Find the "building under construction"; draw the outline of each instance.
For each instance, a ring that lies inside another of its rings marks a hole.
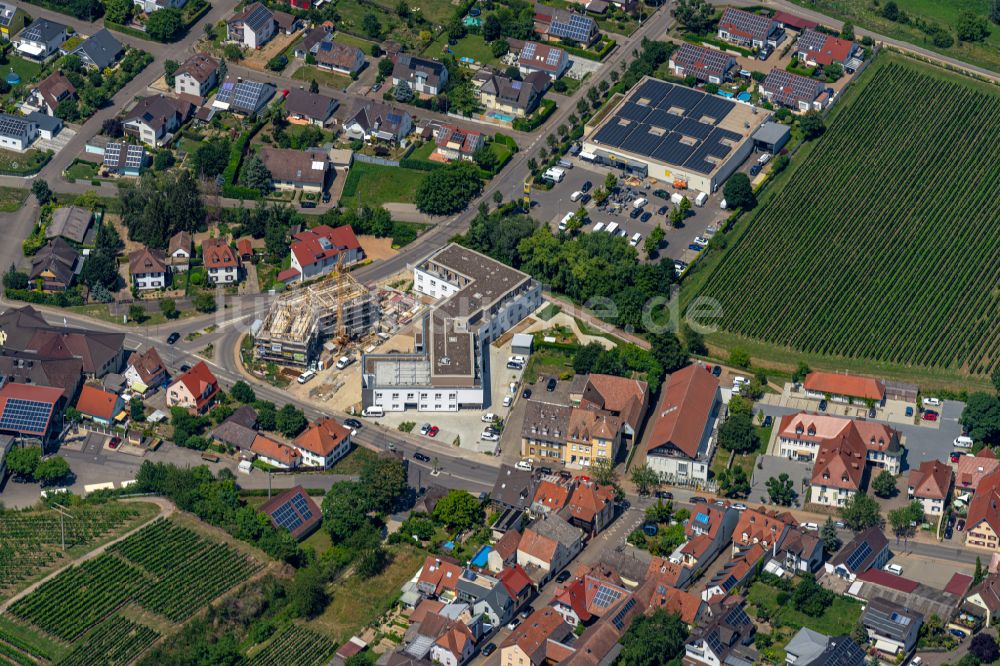
[[[317,356],[323,338],[332,338],[337,344],[344,345],[372,332],[380,319],[380,310],[376,294],[348,274],[334,274],[329,279],[283,294],[272,306],[266,316],[253,331],[255,353],[256,359],[288,366],[306,366]]]

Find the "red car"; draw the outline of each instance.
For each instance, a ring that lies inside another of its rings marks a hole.
[[[938,417],[938,413],[934,411],[929,410],[922,413],[922,419],[926,421],[937,421]]]
[[[428,432],[428,436],[432,437],[436,437],[440,429],[436,426],[432,426]]]
[[[121,443],[122,439],[118,437],[114,437],[110,440],[109,444],[109,448],[113,449],[117,449],[118,447]]]
[[[957,452],[953,452],[950,454],[950,458],[951,462],[955,463],[959,462],[962,455],[961,453]]]

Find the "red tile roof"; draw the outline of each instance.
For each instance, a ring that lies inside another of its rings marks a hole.
[[[236,247],[239,254],[242,258],[251,258],[253,254],[253,247],[250,238],[245,237],[237,240],[236,243]]]
[[[258,434],[253,441],[251,447],[251,451],[259,455],[279,462],[285,465],[292,466],[302,457],[299,452],[290,446],[280,443]]]
[[[667,612],[679,615],[685,624],[694,625],[698,618],[703,602],[699,596],[673,587],[664,587],[657,585],[657,589],[653,593],[650,599],[649,610],[661,608]]]
[[[518,646],[529,658],[533,658],[540,653],[544,658],[544,651],[549,637],[559,641],[569,633],[569,628],[558,613],[552,607],[543,607],[533,613],[501,643],[501,649]]]
[[[684,566],[672,562],[666,558],[660,557],[653,557],[647,569],[646,579],[656,579],[668,587],[676,587],[680,581],[681,576],[684,572]]]
[[[551,563],[559,544],[555,540],[539,534],[529,527],[523,533],[517,550],[524,553],[546,563]]]
[[[867,451],[864,445],[857,437],[844,436],[839,438],[825,441],[819,445],[810,483],[828,487],[856,491],[860,490],[864,475],[867,456]]]
[[[435,594],[440,594],[446,590],[454,591],[462,572],[462,567],[454,560],[450,558],[431,555],[426,558],[417,582],[435,587]]]
[[[506,560],[515,556],[518,548],[521,537],[521,533],[515,529],[510,529],[502,535],[502,536],[494,545],[493,550],[500,556],[502,560]]]
[[[437,639],[436,644],[440,647],[447,650],[461,662],[466,645],[475,641],[471,631],[462,621],[455,621],[445,633]]]
[[[119,400],[119,396],[92,385],[84,385],[81,390],[76,409],[85,415],[111,421],[117,413],[115,408]]]
[[[636,431],[637,431],[648,402],[649,393],[647,383],[639,380],[603,374],[589,374],[581,400],[581,407],[602,409],[618,415]]]
[[[957,464],[956,481],[956,488],[976,490],[983,478],[991,474],[1000,466],[1000,462],[990,448],[983,448],[974,456],[961,456]]]
[[[571,517],[589,523],[593,522],[596,516],[614,501],[615,493],[613,486],[602,486],[592,482],[580,481],[574,490],[568,502],[568,509]]]
[[[857,420],[807,412],[800,412],[780,417],[779,424],[779,437],[787,440],[809,442],[816,444],[849,438],[861,443],[867,450],[875,452],[885,452],[896,447],[899,443],[900,433],[886,424],[869,421]]]
[[[769,512],[763,507],[756,509],[748,509],[742,512],[733,533],[732,539],[733,543],[739,546],[748,546],[756,542],[762,543],[767,547],[780,540],[786,528],[796,526],[796,520],[788,513]]]
[[[974,579],[970,576],[955,572],[943,589],[944,592],[952,594],[959,597],[964,597]]]
[[[663,391],[663,396],[653,416],[652,430],[647,442],[647,452],[662,447],[674,447],[689,458],[696,458],[705,428],[712,415],[719,384],[715,377],[697,365],[691,365],[671,374]]]
[[[967,527],[967,534],[981,523],[986,522],[996,534],[1000,534],[1000,472],[995,471],[981,479],[968,510],[966,523]]]
[[[969,596],[978,594],[991,613],[996,613],[1000,608],[1000,574],[988,574],[981,583],[973,587],[969,592]]]
[[[787,12],[781,11],[776,11],[772,17],[776,21],[788,27],[799,30],[807,28],[814,28],[818,25],[817,23]]]
[[[166,372],[166,368],[155,347],[150,347],[144,352],[133,352],[129,357],[127,365],[134,368],[144,384],[148,386],[159,377],[162,378]]]
[[[335,257],[343,251],[361,248],[360,244],[350,225],[344,225],[334,228],[324,224],[295,234],[291,249],[301,266],[305,267],[331,257]]]
[[[911,593],[918,587],[918,582],[888,572],[880,569],[870,569],[857,576],[857,579],[906,593]]]
[[[585,591],[585,581],[581,578],[574,578],[558,588],[553,598],[553,603],[562,605],[568,608],[572,609],[581,622],[589,622],[592,617],[587,607],[588,606]]]
[[[512,599],[517,599],[531,583],[531,579],[525,570],[519,564],[514,565],[506,568],[502,571],[498,578]]]
[[[202,248],[202,255],[205,268],[210,269],[218,269],[233,268],[237,267],[239,263],[235,253],[226,241],[220,238],[208,238],[203,241]]]
[[[557,511],[567,504],[569,497],[569,489],[565,487],[544,479],[538,485],[533,501],[552,511]]]
[[[212,373],[204,361],[200,361],[179,377],[174,383],[182,383],[196,400],[196,408],[200,411],[213,400],[219,389],[218,380]]]
[[[945,499],[951,486],[953,472],[951,467],[937,460],[929,460],[923,462],[918,468],[910,470],[908,484],[914,497],[921,499]]]
[[[325,458],[335,451],[350,434],[350,431],[331,417],[323,417],[312,424],[293,441],[293,445]]]
[[[885,389],[883,384],[874,378],[835,373],[815,371],[808,374],[803,383],[804,388],[808,391],[825,394],[846,396],[881,401],[885,395]]]

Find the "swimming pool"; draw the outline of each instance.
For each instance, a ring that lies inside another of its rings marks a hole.
[[[487,545],[483,545],[470,562],[471,564],[479,568],[486,568],[488,561],[488,554],[492,551],[492,547]]]
[[[744,91],[744,92],[739,93],[737,97],[738,100],[744,102],[748,102],[752,99],[750,98],[752,97],[750,93]]]

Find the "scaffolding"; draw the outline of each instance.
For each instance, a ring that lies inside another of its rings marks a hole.
[[[255,356],[259,360],[292,366],[305,367],[315,358],[323,338],[332,337],[335,344],[342,346],[374,332],[380,318],[380,310],[376,294],[348,274],[338,270],[322,281],[284,294],[271,306],[254,337]]]

